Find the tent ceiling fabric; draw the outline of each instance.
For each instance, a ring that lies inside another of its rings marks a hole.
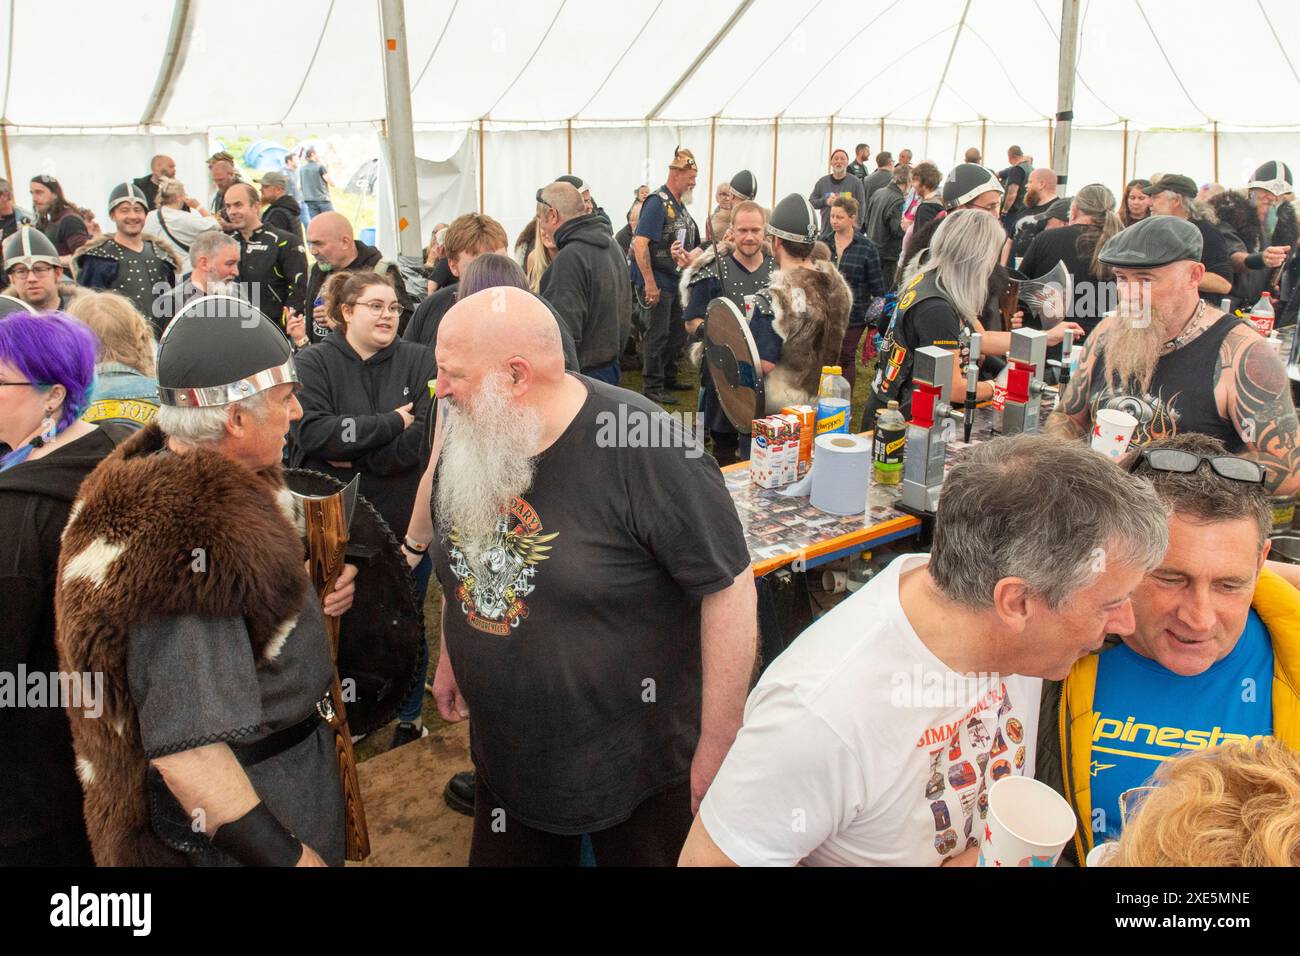
[[[1024,124],[1044,122],[1055,113],[1059,0],[972,0],[942,86],[938,83],[967,0],[754,0],[659,112],[657,120],[819,118],[902,122]],[[643,122],[741,6],[739,0],[464,0],[405,0],[416,125],[586,121]],[[1218,0],[1082,0],[1075,123],[1086,128],[1128,121],[1136,128],[1205,126],[1256,128],[1300,126],[1300,79],[1276,39],[1300,36],[1300,3],[1271,0],[1224,5]],[[368,0],[191,0],[187,54],[176,72],[156,128],[189,129],[376,122],[385,115],[378,5]],[[4,123],[18,127],[135,127],[149,104],[167,43],[173,5],[153,0],[7,0],[13,15],[0,17],[0,49],[9,50],[3,108]],[[252,39],[258,52],[254,65],[230,69]],[[85,63],[83,71],[51,67],[52,42],[61,63]]]

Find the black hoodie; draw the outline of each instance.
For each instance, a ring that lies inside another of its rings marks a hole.
[[[433,353],[422,345],[398,340],[364,361],[351,346],[342,331],[333,331],[323,341],[300,352],[294,360],[301,384],[299,396],[304,415],[290,430],[290,465],[321,471],[348,483],[358,472],[361,476],[360,491],[373,505],[399,538],[406,532],[420,478],[427,463],[427,448],[422,445],[432,401],[429,383],[437,377]],[[415,423],[404,429],[402,418],[394,409],[411,402]]]
[[[575,342],[580,368],[585,371],[609,365],[618,358],[631,331],[632,292],[625,259],[611,232],[608,220],[603,213],[591,213],[565,222],[556,232],[557,254],[541,280],[540,293],[555,309]]]
[[[62,533],[80,483],[131,431],[119,426],[104,426],[35,461],[26,461],[0,474],[0,587],[5,609],[0,619],[0,671],[16,675],[19,663],[31,674],[48,674],[60,670],[55,642],[54,594]],[[55,706],[6,708],[4,731],[0,736],[0,766],[4,767],[5,800],[0,801],[0,856],[3,848],[72,826],[83,819],[81,787],[75,773],[70,726],[63,708]]]
[[[264,209],[262,217],[263,223],[302,237],[302,228],[300,216],[301,208],[297,200],[286,194],[273,201]]]

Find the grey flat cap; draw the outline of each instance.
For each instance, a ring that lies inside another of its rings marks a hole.
[[[1156,267],[1183,260],[1201,261],[1204,242],[1199,229],[1189,221],[1173,216],[1151,216],[1117,233],[1104,246],[1099,257],[1100,261],[1114,267],[1129,268],[1144,268]]]

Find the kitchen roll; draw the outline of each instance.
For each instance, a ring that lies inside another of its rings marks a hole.
[[[839,515],[861,514],[865,512],[872,462],[872,442],[862,436],[837,433],[818,435],[815,440],[815,451],[811,472],[811,504],[820,510]]]

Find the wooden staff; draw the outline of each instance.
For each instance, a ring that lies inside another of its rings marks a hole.
[[[325,619],[335,668],[330,691],[333,710],[329,722],[335,733],[336,749],[345,802],[345,858],[351,861],[363,861],[370,853],[368,831],[341,685],[337,670],[340,618],[327,615]],[[348,520],[344,498],[345,490],[326,497],[302,497],[306,521],[310,574],[320,600],[334,589],[343,567],[345,551],[349,536]]]

